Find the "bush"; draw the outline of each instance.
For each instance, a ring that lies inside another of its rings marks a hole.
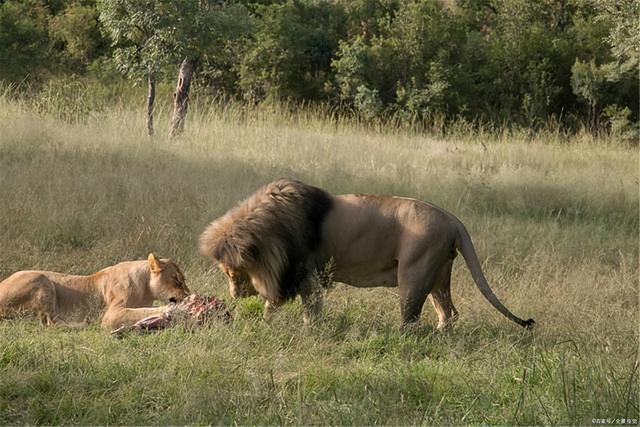
[[[240,71],[240,86],[246,98],[254,100],[271,99],[316,100],[327,98],[323,88],[331,73],[331,60],[345,31],[344,11],[341,6],[326,2],[316,2],[290,1],[286,3],[270,5],[257,8],[260,17],[251,43],[241,60]]]
[[[569,130],[588,128],[596,132],[613,119],[602,114],[604,106],[613,105],[630,109],[628,121],[637,122],[639,109],[637,69],[640,62],[637,23],[640,18],[640,2],[633,0],[572,1],[560,0],[447,0],[355,0],[217,1],[121,0],[78,1],[11,0],[0,3],[0,81],[17,83],[27,76],[32,80],[65,79],[94,72],[99,65],[111,60],[121,72],[138,82],[151,77],[159,84],[173,82],[178,64],[187,56],[195,65],[194,86],[196,91],[221,99],[243,99],[250,102],[328,103],[342,111],[354,111],[365,119],[404,120],[423,124],[435,120],[540,128],[554,122]],[[97,33],[95,11],[99,10],[102,35]]]
[[[12,1],[0,2],[0,65],[0,80],[18,81],[27,77],[36,78],[45,70],[49,59],[48,52],[48,37],[47,33],[48,23],[50,17],[46,8],[40,0],[32,0]]]

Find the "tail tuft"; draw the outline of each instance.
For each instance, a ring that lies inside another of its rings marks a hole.
[[[530,318],[529,320],[523,321],[521,325],[528,330],[534,329],[533,328],[536,323],[534,320],[535,319]]]

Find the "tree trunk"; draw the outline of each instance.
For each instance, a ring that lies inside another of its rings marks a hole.
[[[177,85],[174,94],[174,106],[171,124],[170,137],[174,137],[180,134],[184,128],[184,122],[187,112],[189,91],[193,74],[193,65],[192,61],[185,57],[180,66]]]
[[[154,132],[153,121],[153,116],[155,96],[155,76],[152,74],[148,74],[148,84],[147,107],[147,118],[146,122],[149,136],[153,136]]]

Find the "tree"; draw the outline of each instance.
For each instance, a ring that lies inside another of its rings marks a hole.
[[[71,59],[83,65],[87,65],[90,61],[96,57],[98,47],[101,42],[98,25],[98,13],[94,7],[83,5],[77,2],[73,2],[66,7],[63,13],[57,15],[52,18],[50,23],[49,30],[53,38],[62,43],[67,54]]]
[[[404,116],[421,118],[434,113],[445,113],[456,108],[454,86],[450,80],[456,76],[454,64],[459,62],[459,53],[463,35],[457,28],[455,16],[435,2],[424,1],[420,2],[408,2],[373,21],[362,21],[367,24],[361,26],[360,33],[352,36],[351,40],[341,42],[337,54],[331,64],[335,72],[336,90],[343,101],[350,102],[361,115],[371,118],[385,110],[399,113]]]
[[[5,2],[0,2],[0,79],[13,81],[29,77],[33,78],[46,68],[48,64],[48,22],[50,18],[48,11],[42,2],[38,0],[28,0],[14,1],[10,0]]]
[[[591,129],[596,129],[598,120],[598,109],[602,107],[603,101],[608,88],[607,77],[613,71],[610,66],[598,66],[593,59],[587,63],[577,59],[572,68],[571,83],[574,93],[583,99],[588,103],[588,117],[587,121]]]
[[[171,7],[171,1],[141,0],[100,0],[97,4],[102,27],[114,45],[113,60],[117,68],[128,77],[136,81],[146,79],[148,88],[146,117],[147,129],[150,136],[154,134],[153,117],[156,81],[159,73],[170,63],[174,51],[173,47],[174,31],[172,26],[173,18],[167,16],[165,11]]]
[[[153,106],[156,79],[165,72],[169,65],[180,64],[178,82],[174,96],[174,110],[171,125],[170,136],[176,136],[182,131],[188,104],[189,92],[194,72],[199,64],[207,61],[210,56],[217,55],[224,50],[226,44],[242,36],[247,26],[248,15],[243,6],[200,0],[100,0],[98,4],[101,22],[115,45],[114,60],[119,69],[127,75],[135,79],[146,77],[148,82],[147,127],[152,135]]]
[[[229,53],[228,49],[249,33],[251,28],[248,12],[245,6],[210,0],[184,0],[180,2],[173,2],[174,8],[169,13],[174,24],[174,53],[181,59],[178,76],[178,80],[174,94],[174,105],[171,123],[170,136],[175,137],[182,132],[188,105],[190,87],[194,75],[200,68],[208,71],[210,77],[217,65],[225,65],[224,56]]]
[[[177,86],[173,94],[174,100],[174,106],[171,120],[170,137],[174,137],[183,132],[184,126],[184,121],[187,113],[188,105],[189,93],[193,76],[194,63],[191,59],[185,58],[182,62],[179,69]]]
[[[617,60],[624,71],[630,70],[636,75],[640,66],[640,31],[638,31],[638,23],[640,19],[640,3],[636,0],[604,0],[597,3],[599,10],[599,19],[606,20],[611,23],[611,28],[607,40],[611,47],[612,54]]]
[[[326,97],[325,84],[331,71],[331,59],[337,49],[340,38],[346,34],[346,22],[343,8],[330,2],[315,2],[294,0],[283,3],[257,7],[259,18],[251,42],[243,55],[240,71],[240,86],[244,92],[245,97],[252,101],[266,99],[318,100]]]
[[[612,130],[630,128],[632,114],[638,116],[638,73],[640,65],[640,36],[637,30],[637,24],[640,17],[640,2],[629,0],[604,0],[595,4],[594,18],[595,24],[590,26],[603,29],[597,33],[597,40],[591,43],[599,48],[589,50],[583,58],[577,58],[571,70],[571,87],[580,100],[586,102],[588,109],[588,125],[593,130],[600,128],[603,123],[601,116],[608,120]],[[585,26],[578,34],[589,34],[590,28]]]

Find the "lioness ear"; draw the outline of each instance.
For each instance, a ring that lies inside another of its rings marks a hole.
[[[163,268],[162,262],[156,258],[154,254],[150,253],[148,257],[148,261],[149,265],[151,271],[156,274],[161,272]]]

